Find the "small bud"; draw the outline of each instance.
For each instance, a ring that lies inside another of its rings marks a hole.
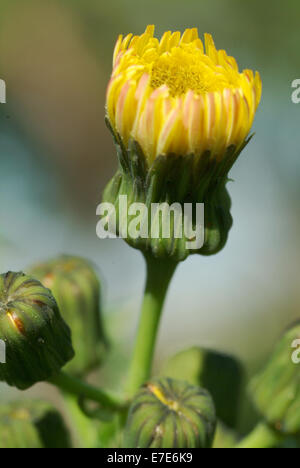
[[[40,282],[22,273],[9,272],[0,276],[0,339],[5,343],[6,355],[6,362],[0,365],[0,381],[5,381],[10,385],[22,389],[26,389],[38,382],[46,380],[56,374],[74,355],[71,342],[70,330],[61,317],[55,300],[50,291],[43,286]]]
[[[165,378],[160,378],[147,383],[137,394],[131,406],[125,430],[124,441],[125,448],[207,448],[211,447],[214,435],[216,421],[214,405],[212,399],[207,391],[184,382]]]
[[[163,371],[163,375],[172,378],[180,378],[194,385],[206,388],[210,393],[214,401],[216,409],[217,417],[230,428],[235,428],[240,408],[239,406],[244,373],[242,366],[238,360],[231,356],[217,352],[197,347],[193,347],[178,353],[169,360]]]
[[[77,375],[82,375],[98,366],[102,359],[107,345],[107,341],[103,329],[101,317],[101,297],[100,284],[97,276],[91,264],[87,261],[80,258],[68,256],[61,256],[57,258],[35,266],[31,270],[31,274],[43,283],[44,286],[50,288],[58,304],[61,313],[64,319],[71,328],[73,345],[76,353],[75,358],[67,365],[66,370],[70,373]]]
[[[276,429],[286,434],[298,434],[300,431],[300,364],[293,361],[293,355],[296,351],[292,344],[300,341],[300,324],[296,324],[286,332],[278,343],[268,361],[259,374],[254,377],[250,385],[250,394],[256,406],[265,419],[270,424]]]
[[[0,448],[71,448],[70,438],[67,429],[61,416],[54,407],[50,404],[38,401],[18,402],[0,406]]]

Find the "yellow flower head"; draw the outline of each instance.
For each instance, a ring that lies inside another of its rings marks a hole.
[[[178,32],[165,32],[160,41],[154,35],[154,26],[149,26],[141,36],[128,35],[124,38],[120,36],[115,46],[112,75],[107,92],[107,114],[114,131],[118,133],[126,146],[131,137],[138,142],[150,163],[158,156],[171,153],[180,155],[191,154],[201,155],[205,151],[209,150],[214,157],[220,160],[228,147],[233,145],[239,148],[249,134],[260,99],[262,86],[259,73],[254,74],[251,70],[245,70],[240,74],[236,61],[223,50],[217,50],[210,34],[205,34],[205,47],[199,38],[197,29],[187,29],[182,35]]]

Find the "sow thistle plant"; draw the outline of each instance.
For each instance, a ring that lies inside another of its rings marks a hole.
[[[62,256],[31,267],[26,274],[9,272],[0,276],[0,339],[6,348],[6,364],[0,364],[0,379],[24,391],[38,382],[45,381],[60,388],[72,414],[75,428],[82,436],[81,444],[94,447],[162,448],[276,447],[288,440],[296,444],[300,434],[300,390],[299,369],[292,359],[293,345],[300,336],[299,325],[295,325],[286,332],[269,360],[251,382],[249,394],[259,414],[258,426],[242,440],[239,431],[242,391],[245,386],[243,366],[233,357],[200,348],[188,349],[171,358],[158,375],[152,375],[152,365],[157,334],[166,293],[177,266],[191,254],[214,255],[225,246],[232,223],[230,198],[226,186],[229,179],[229,171],[250,139],[249,135],[261,96],[262,85],[259,74],[248,70],[240,72],[236,61],[223,50],[217,50],[211,36],[207,33],[202,43],[196,29],[187,29],[183,34],[168,31],[160,39],[154,38],[154,27],[149,25],[142,36],[120,36],[115,46],[112,75],[108,85],[106,104],[106,121],[115,142],[119,164],[117,172],[104,190],[103,203],[114,208],[105,214],[105,222],[133,247],[141,251],[146,261],[147,273],[145,292],[136,339],[125,385],[120,384],[118,393],[87,383],[89,373],[100,368],[110,349],[103,324],[100,282],[93,266],[86,260],[76,257]],[[31,447],[68,446],[70,442],[67,430],[57,411],[44,402],[18,402],[0,408],[0,446]],[[171,216],[170,236],[163,236],[163,211],[174,205],[184,213],[184,217]],[[204,204],[204,227],[202,243],[194,249],[192,233],[198,233],[197,207]],[[137,230],[146,235],[133,235],[128,228],[128,219],[134,219]],[[140,206],[142,214],[138,217],[130,210],[133,204]],[[191,232],[184,230],[187,215]],[[154,216],[150,216],[153,204],[158,208]],[[52,422],[44,432],[50,413]],[[189,205],[195,210],[183,211]]]

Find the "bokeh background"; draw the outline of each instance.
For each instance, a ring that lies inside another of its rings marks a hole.
[[[300,185],[300,106],[291,102],[291,81],[300,77],[299,30],[300,4],[298,0],[249,1],[231,0],[109,0],[0,0],[0,77],[7,82],[7,104],[0,106],[0,270],[23,270],[32,263],[64,252],[88,257],[98,265],[104,286],[104,303],[108,326],[120,348],[110,365],[122,367],[131,348],[144,282],[143,257],[120,240],[99,240],[96,236],[96,210],[103,188],[116,169],[116,157],[110,135],[104,124],[105,88],[111,72],[111,55],[118,34],[132,32],[140,35],[148,24],[155,24],[158,36],[168,29],[174,30],[197,26],[200,33],[211,32],[218,48],[224,48],[237,59],[241,68],[259,69],[263,80],[263,97],[254,125],[255,136],[231,172],[232,181],[229,187],[233,202],[234,225],[225,250],[213,258],[192,257],[179,267],[169,293],[157,350],[157,362],[188,345],[203,345],[232,353],[252,369],[263,359],[286,326],[299,317],[300,230],[299,209]],[[0,400],[16,397],[17,392],[0,384]],[[35,394],[52,391],[38,385],[34,390]]]

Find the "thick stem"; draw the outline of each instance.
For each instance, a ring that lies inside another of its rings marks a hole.
[[[105,391],[95,387],[81,380],[74,377],[68,375],[62,372],[57,375],[48,381],[65,392],[75,395],[79,397],[84,397],[90,400],[98,403],[105,408],[110,409],[114,411],[122,411],[126,408],[127,404],[116,397]]]
[[[127,392],[129,396],[133,396],[142,384],[149,379],[151,372],[156,340],[162,311],[169,284],[177,265],[174,261],[168,260],[159,260],[151,256],[145,257],[147,266],[147,278],[144,297],[133,355],[130,367],[127,388]]]
[[[264,423],[260,423],[260,424],[256,426],[254,430],[239,443],[235,448],[274,448],[282,439],[282,435]]]

